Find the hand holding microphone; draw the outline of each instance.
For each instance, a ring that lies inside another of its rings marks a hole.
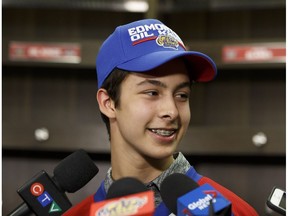
[[[99,170],[92,160],[84,150],[78,150],[61,161],[55,168],[53,172],[54,176],[51,178],[46,172],[42,170],[26,183],[17,191],[24,201],[22,204],[9,214],[9,216],[25,216],[33,214],[44,216],[53,214],[55,216],[61,215],[72,206],[65,193],[65,192],[74,193],[85,185],[97,174]]]
[[[165,178],[161,186],[161,190],[160,191],[163,201],[172,213],[177,214],[177,216],[231,216],[231,203],[209,184],[205,184],[199,187],[197,183],[187,176],[179,173],[175,173]]]

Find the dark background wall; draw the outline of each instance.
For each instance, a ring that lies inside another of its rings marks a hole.
[[[218,65],[218,78],[212,82],[204,84],[197,84],[192,88],[191,109],[192,117],[188,133],[179,148],[200,173],[218,181],[241,196],[255,207],[260,215],[273,215],[266,207],[265,202],[273,186],[285,187],[285,116],[285,62],[275,62],[264,61],[227,64],[222,58],[222,48],[226,45],[285,43],[285,1],[276,0],[256,1],[226,1],[222,0],[206,1],[163,1],[148,1],[150,8],[147,12],[131,12],[122,7],[124,1],[81,1],[77,3],[70,1],[52,1],[44,4],[32,0],[28,1],[2,1],[2,54],[2,135],[3,159],[2,164],[3,212],[4,216],[22,201],[15,191],[37,172],[44,169],[52,174],[53,169],[60,160],[79,148],[84,148],[91,156],[101,171],[88,185],[75,194],[69,194],[69,198],[75,203],[94,192],[103,178],[109,166],[109,147],[106,131],[100,117],[95,97],[97,88],[95,70],[95,58],[101,42],[112,32],[117,25],[148,17],[160,19],[179,34],[189,49],[201,51],[211,56]],[[81,61],[77,63],[14,60],[9,57],[9,48],[12,41],[50,43],[72,43],[81,46]],[[42,140],[34,134],[37,128],[49,133],[49,138]],[[255,137],[265,142],[262,146],[255,145]]]

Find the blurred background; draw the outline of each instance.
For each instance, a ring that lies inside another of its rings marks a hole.
[[[42,169],[53,175],[53,168],[64,158],[79,148],[86,150],[93,159],[100,170],[99,174],[80,190],[68,196],[74,204],[96,191],[110,165],[109,144],[105,127],[101,120],[95,96],[97,89],[95,69],[95,60],[99,47],[105,38],[114,31],[116,26],[144,18],[158,18],[179,34],[189,50],[196,50],[206,53],[218,64],[218,78],[210,83],[195,84],[192,90],[191,106],[192,118],[188,133],[179,148],[198,172],[215,180],[233,191],[252,205],[260,215],[278,215],[266,208],[266,201],[273,187],[277,186],[285,189],[286,176],[285,171],[285,91],[286,27],[285,0],[115,0],[58,0],[48,1],[26,0],[2,0],[2,127],[2,151],[3,155],[2,168],[2,195],[3,201],[2,212],[5,216],[23,201],[15,191]]]

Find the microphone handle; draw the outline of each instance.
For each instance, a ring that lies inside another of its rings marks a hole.
[[[14,210],[9,214],[6,216],[35,216],[35,215],[30,209],[27,205],[27,204],[23,202],[21,205],[20,205]]]
[[[213,203],[211,199],[209,202],[209,216],[215,216],[215,213]]]

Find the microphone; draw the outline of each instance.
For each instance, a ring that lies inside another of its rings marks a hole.
[[[134,178],[129,177],[125,177],[114,182],[110,187],[107,193],[107,196],[105,201],[98,202],[91,205],[90,212],[90,216],[121,216],[125,215],[144,216],[153,216],[154,212],[154,195],[153,191],[147,189],[147,188],[143,183],[138,180]]]
[[[50,177],[44,170],[41,171],[24,184],[23,186],[18,189],[18,193],[25,202],[20,205],[7,216],[25,216],[34,214],[44,216],[49,216],[53,213],[53,216],[59,216],[69,209],[72,205],[65,193],[65,192],[74,193],[85,185],[97,174],[99,170],[87,153],[84,150],[80,149],[62,160],[53,170],[54,177]]]
[[[163,201],[166,205],[170,211],[178,216],[231,216],[231,202],[229,201],[209,184],[204,184],[199,187],[197,183],[187,176],[179,173],[175,173],[165,178],[162,183],[160,193]]]

